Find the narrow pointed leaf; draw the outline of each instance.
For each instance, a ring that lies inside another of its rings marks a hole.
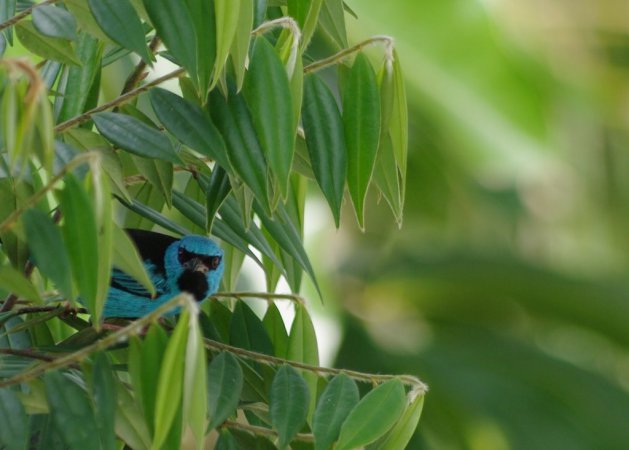
[[[77,25],[74,16],[67,10],[50,5],[45,5],[34,9],[32,13],[33,23],[34,27],[42,34],[49,37],[71,40],[76,39],[76,31]]]
[[[237,347],[262,353],[273,356],[273,346],[264,326],[262,322],[246,303],[242,301],[238,301],[235,306],[231,322],[230,333],[230,344]]]
[[[321,28],[329,35],[330,35],[340,50],[341,49],[348,47],[347,34],[344,17],[343,0],[324,0],[320,13],[319,19]]]
[[[221,428],[219,436],[216,445],[215,450],[238,450],[241,448],[236,440],[228,428]]]
[[[234,414],[238,405],[243,385],[243,372],[237,359],[233,354],[226,352],[222,352],[212,360],[208,368],[207,375],[208,411],[210,419],[208,429],[216,428],[232,415]]]
[[[24,228],[32,257],[36,265],[44,276],[49,277],[65,297],[69,299],[73,297],[70,262],[63,240],[60,229],[54,224],[47,214],[42,211],[35,209],[28,209],[23,216]]]
[[[142,284],[151,294],[155,294],[155,289],[148,274],[141,258],[138,252],[130,238],[121,228],[114,224],[113,231],[113,265],[129,275]]]
[[[206,188],[206,209],[207,213],[206,230],[211,231],[213,222],[215,218],[216,214],[231,191],[231,186],[228,174],[224,169],[219,166],[215,166]]]
[[[278,449],[282,450],[286,447],[306,422],[310,400],[310,396],[306,382],[304,380],[295,369],[287,365],[283,365],[277,372],[274,378],[271,386],[269,407],[272,424],[278,433],[279,437]]]
[[[183,423],[188,425],[195,439],[198,448],[202,447],[206,426],[206,418],[208,410],[207,389],[199,389],[199,386],[203,386],[207,382],[206,377],[207,360],[199,323],[196,316],[191,316],[189,323],[189,328],[188,337],[186,345],[185,364],[183,386]]]
[[[215,9],[214,0],[186,0],[194,26],[196,38],[197,60],[197,74],[191,74],[191,77],[198,79],[198,93],[203,103],[205,103],[213,69],[216,57],[216,32]]]
[[[102,30],[96,21],[90,9],[87,1],[83,0],[64,0],[64,4],[76,19],[80,28],[93,36],[106,43],[113,43],[109,38]]]
[[[403,216],[402,193],[400,182],[399,170],[396,164],[393,152],[390,134],[387,131],[386,135],[381,137],[376,166],[374,172],[374,181],[393,213],[398,225],[401,226]]]
[[[375,163],[380,133],[380,99],[375,74],[368,60],[363,54],[359,52],[348,74],[343,92],[343,112],[344,132],[347,151],[347,184],[360,227],[364,229],[364,206],[367,189],[370,183]]]
[[[189,322],[189,312],[186,308],[180,317],[173,333],[170,338],[164,354],[159,374],[155,405],[155,418],[154,425],[155,433],[153,443],[153,448],[160,448],[168,436],[170,430],[178,410],[182,397],[185,354]]]
[[[288,334],[280,312],[274,301],[269,306],[263,319],[263,324],[272,342],[274,350],[274,355],[281,358],[286,358],[288,346]]]
[[[114,428],[116,401],[116,393],[115,376],[110,361],[105,353],[100,352],[95,355],[94,360],[92,387],[92,392],[94,403],[94,410],[96,422],[99,429],[101,442],[103,450],[112,450],[116,449]]]
[[[0,22],[4,22],[10,19],[15,15],[17,0],[0,0]],[[0,45],[6,40],[11,45],[13,45],[13,27],[8,27],[7,29],[3,30],[3,34],[0,38]]]
[[[237,92],[242,88],[245,76],[247,57],[249,53],[250,40],[254,17],[254,0],[240,0],[241,2],[239,15],[234,38],[230,52],[232,62],[236,78]]]
[[[166,128],[171,133],[184,144],[198,152],[213,159],[222,167],[227,170],[231,170],[224,141],[222,137],[206,113],[198,106],[173,93],[160,88],[154,88],[150,94],[151,104],[158,118]]]
[[[240,9],[242,0],[214,0],[215,10],[216,32],[216,58],[214,68],[212,86],[216,83],[225,65],[236,31],[240,13]]]
[[[397,53],[394,50],[393,57],[393,102],[389,127],[390,127],[391,140],[396,162],[399,168],[402,178],[401,183],[402,189],[404,189],[406,176],[408,145],[408,112],[404,78]],[[404,199],[404,190],[403,193],[402,199]]]
[[[174,179],[173,163],[166,161],[157,159],[134,156],[132,158],[135,165],[139,171],[156,190],[158,192],[162,195],[168,207],[172,207],[172,191]]]
[[[304,77],[304,94],[302,110],[302,119],[310,161],[317,181],[331,208],[337,228],[340,222],[340,211],[343,195],[347,170],[347,161],[345,140],[342,119],[334,96],[323,80],[318,75],[310,74]]]
[[[197,74],[197,40],[195,30],[194,22],[189,9],[187,3],[180,0],[144,0],[144,5],[149,16],[157,32],[174,58],[192,75]],[[194,79],[196,85],[196,75]]]
[[[405,450],[417,427],[422,412],[424,401],[424,395],[418,395],[407,407],[402,416],[380,443],[379,441],[373,450]]]
[[[300,21],[302,31],[301,48],[304,49],[308,46],[318,24],[318,20],[323,0],[309,0],[303,3],[309,3],[309,7],[307,11],[307,14],[302,22]],[[291,0],[290,3],[299,2],[303,2],[303,0]]]
[[[15,391],[8,388],[0,388],[0,420],[3,425],[0,429],[0,442],[4,445],[7,450],[21,450],[27,447],[29,422],[24,409]]]
[[[351,410],[355,407],[359,400],[359,393],[358,388],[355,382],[345,374],[341,374],[334,377],[328,384],[319,399],[314,417],[313,426],[313,433],[315,437],[315,450],[329,450],[339,435],[341,427]]]
[[[404,412],[406,401],[403,384],[397,379],[392,379],[375,388],[362,399],[349,414],[341,428],[340,435],[334,450],[349,450],[364,446],[376,440],[385,434],[398,420]]]
[[[108,112],[93,115],[94,122],[99,132],[112,143],[136,155],[151,158],[155,158],[175,163],[180,163],[181,161],[172,145],[166,136],[155,129],[147,125],[136,118],[123,114]]]
[[[223,136],[227,147],[229,159],[235,172],[250,189],[266,209],[271,209],[268,205],[267,166],[262,149],[256,135],[253,123],[243,97],[230,89],[228,100],[216,89],[211,92],[209,106],[212,119]]]
[[[22,298],[33,301],[37,303],[42,303],[42,300],[37,290],[25,276],[19,271],[10,266],[5,266],[0,268],[0,285],[3,290],[14,293]],[[70,281],[69,274],[64,274],[66,281]]]
[[[255,41],[250,63],[250,67],[245,80],[244,91],[247,102],[250,108],[254,125],[271,172],[277,177],[278,182],[282,196],[286,199],[288,192],[288,178],[292,165],[294,149],[294,122],[289,82],[285,69],[272,45],[263,37],[259,37]]]
[[[70,41],[62,39],[45,36],[38,32],[33,25],[32,21],[22,21],[15,25],[16,35],[24,47],[36,54],[46,59],[51,59],[69,65],[80,65],[81,63],[75,54]]]
[[[80,33],[77,42],[76,54],[82,64],[79,66],[70,66],[68,69],[68,74],[63,87],[63,96],[59,98],[61,104],[57,118],[57,122],[63,122],[84,112],[90,91],[100,70],[101,60],[103,47],[103,43],[86,33]]]
[[[138,15],[129,0],[88,0],[90,9],[95,19],[100,27],[109,38],[121,46],[138,54],[147,64],[151,65],[151,58],[146,44],[144,30],[140,19]]]
[[[45,375],[44,379],[46,390],[46,395],[55,426],[68,448],[75,450],[93,448],[94,440],[98,435],[98,429],[92,408],[85,392],[73,382],[58,372],[50,372]]]
[[[61,196],[61,205],[64,216],[64,222],[62,230],[75,281],[79,289],[80,295],[90,313],[99,318],[102,306],[97,304],[98,274],[98,268],[99,256],[97,243],[98,239],[96,220],[91,200],[82,185],[73,175],[69,174],[64,178],[65,186]]]

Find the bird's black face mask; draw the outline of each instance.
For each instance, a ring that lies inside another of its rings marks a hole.
[[[200,301],[204,300],[208,293],[209,285],[204,271],[185,269],[177,281],[177,285],[181,291],[189,293],[194,296],[195,300]]]

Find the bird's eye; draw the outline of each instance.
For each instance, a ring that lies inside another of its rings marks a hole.
[[[221,258],[220,256],[213,256],[211,257],[206,257],[204,260],[204,264],[206,264],[206,266],[212,270],[216,270],[220,264]]]
[[[179,248],[178,253],[178,259],[181,265],[187,262],[194,257],[193,253],[188,251],[183,248]]]

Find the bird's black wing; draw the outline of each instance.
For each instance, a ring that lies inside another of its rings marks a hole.
[[[152,231],[133,229],[127,229],[126,232],[134,242],[136,246],[158,295],[164,293],[166,286],[166,275],[164,265],[164,257],[167,247],[178,239],[176,238]],[[112,270],[111,286],[115,288],[129,293],[133,295],[151,298],[150,292],[135,279],[119,269]]]

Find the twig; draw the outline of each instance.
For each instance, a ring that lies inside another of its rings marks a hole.
[[[50,370],[66,367],[79,362],[86,358],[92,353],[104,350],[113,345],[125,341],[131,336],[141,332],[144,327],[175,307],[182,306],[187,302],[194,302],[188,294],[181,294],[165,303],[147,315],[135,320],[125,327],[77,351],[44,363],[38,365],[30,369],[0,381],[0,387],[4,387],[28,381],[37,377]]]
[[[335,64],[354,53],[361,51],[365,47],[378,43],[385,43],[385,57],[388,61],[393,59],[393,45],[394,41],[392,37],[386,36],[374,36],[353,46],[343,50],[329,57],[310,64],[304,67],[304,73],[314,72]]]
[[[132,90],[124,94],[109,102],[92,109],[82,114],[57,125],[54,130],[56,133],[60,133],[74,126],[82,123],[90,119],[92,115],[112,108],[120,105],[132,99],[138,95],[149,90],[153,87],[173,78],[175,78],[181,75],[185,72],[185,68],[179,68],[165,75]]]
[[[133,72],[129,75],[121,92],[120,95],[123,95],[132,90],[145,76],[144,71],[147,65],[144,59],[140,59]],[[151,41],[149,45],[149,50],[152,55],[161,43],[159,36],[155,35]]]
[[[416,377],[409,375],[390,375],[372,374],[349,370],[321,367],[289,360],[252,351],[236,347],[213,340],[204,338],[205,345],[209,350],[227,351],[244,358],[263,363],[273,365],[281,365],[286,364],[296,368],[317,374],[324,373],[322,374],[335,375],[344,374],[357,381],[365,382],[375,384],[387,381],[396,378],[405,384],[412,387],[414,391],[424,394],[428,391],[428,386]]]
[[[258,435],[278,437],[278,433],[274,430],[269,428],[242,423],[230,420],[226,420],[221,426],[224,427],[233,429],[237,429],[249,432]],[[314,442],[314,435],[305,433],[299,433],[293,438],[303,442]]]
[[[276,293],[254,292],[218,292],[214,294],[213,293],[212,298],[233,298],[237,299],[248,298],[254,298],[261,299],[269,301],[275,299],[289,300],[295,303],[301,304],[305,304],[305,299],[299,295],[295,294],[285,293]]]
[[[42,6],[52,4],[57,2],[61,0],[46,0],[42,2],[34,5],[17,14],[10,19],[4,22],[0,23],[0,31],[13,25],[21,20],[31,14],[34,9]]]
[[[23,357],[45,361],[49,362],[54,361],[55,358],[46,354],[32,351],[34,350],[25,349],[0,348],[0,354],[4,354]]]
[[[302,34],[298,24],[292,17],[281,17],[263,23],[251,32],[252,35],[256,36],[264,33],[277,27],[280,27],[288,29],[292,35],[292,42],[290,54],[287,62],[286,63],[286,70],[290,78],[292,76],[295,66]]]

